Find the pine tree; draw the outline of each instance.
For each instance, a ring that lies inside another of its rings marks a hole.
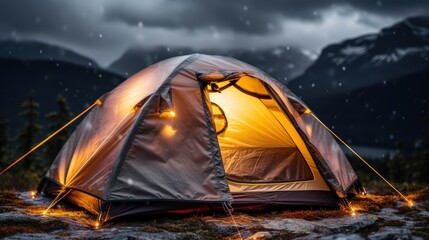
[[[50,123],[48,127],[49,129],[49,134],[57,130],[69,121],[73,117],[73,113],[71,112],[66,100],[62,95],[58,95],[57,98],[58,111],[54,111],[47,114],[45,117],[49,119]],[[45,157],[47,160],[49,162],[53,160],[61,149],[64,144],[67,140],[70,134],[68,129],[64,129],[48,142],[45,153]]]
[[[36,145],[40,135],[42,127],[38,123],[38,119],[40,114],[38,111],[39,107],[39,103],[37,102],[35,97],[36,95],[34,90],[31,90],[29,94],[27,99],[21,104],[22,111],[19,115],[26,120],[26,124],[24,128],[20,129],[16,137],[17,153],[20,156],[24,154],[31,149]],[[40,154],[36,151],[27,156],[28,157],[20,164],[26,169],[37,167],[40,163]]]
[[[3,117],[0,117],[0,162],[1,166],[4,166],[9,163],[10,158],[9,143],[9,135],[8,120]]]

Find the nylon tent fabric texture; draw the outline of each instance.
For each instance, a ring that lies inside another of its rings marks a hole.
[[[283,205],[338,206],[349,195],[356,194],[362,190],[356,174],[333,137],[316,121],[306,114],[307,106],[283,85],[258,69],[235,59],[219,56],[195,54],[165,60],[143,70],[128,79],[111,91],[100,97],[101,105],[94,107],[78,126],[56,157],[37,190],[51,196],[69,190],[65,199],[98,215],[101,221],[129,215],[170,212],[182,213],[215,209],[226,203],[232,203],[235,208],[255,209]]]

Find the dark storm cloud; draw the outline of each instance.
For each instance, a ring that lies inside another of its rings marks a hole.
[[[100,17],[103,10],[102,6],[101,1],[92,1],[87,3],[81,2],[65,1],[47,0],[39,1],[15,0],[13,1],[0,1],[0,38],[11,38],[15,39],[28,38],[28,36],[36,36],[43,39],[48,42],[57,41],[67,44],[80,44],[84,43],[87,46],[94,46],[100,44],[100,36],[107,28]],[[118,36],[105,34],[103,40],[105,43],[114,41]]]
[[[65,1],[31,1],[17,0],[15,1],[0,1],[0,28],[2,32],[8,31],[12,34],[29,33],[62,35],[70,35],[70,37],[82,38],[82,29],[79,25],[79,21],[76,21],[76,12],[73,11],[74,7],[71,2]]]
[[[264,48],[283,45],[296,46],[307,50],[318,51],[327,44],[346,38],[378,31],[382,27],[390,25],[406,17],[422,14],[429,14],[429,1],[419,0],[291,0],[271,0],[267,1],[257,0],[130,0],[125,1],[109,0],[78,0],[68,1],[46,0],[0,0],[0,39],[34,40],[66,47],[84,55],[90,56],[103,65],[107,65],[132,46],[142,46],[149,48],[161,45],[171,47],[191,47],[195,49],[210,48],[226,49],[237,48]]]
[[[281,21],[287,19],[294,19],[306,22],[317,21],[321,20],[321,12],[330,8],[337,6],[347,6],[349,11],[361,10],[367,13],[378,14],[388,17],[402,17],[412,15],[429,14],[429,1],[415,0],[343,0],[299,0],[293,1],[281,0],[261,1],[257,0],[251,1],[244,0],[226,1],[214,1],[186,0],[184,1],[159,1],[155,5],[142,2],[131,5],[127,5],[117,2],[108,5],[104,16],[106,20],[125,22],[130,25],[136,25],[141,22],[150,27],[158,27],[172,29],[183,28],[191,30],[213,27],[220,29],[246,33],[247,34],[266,34],[277,29]],[[361,22],[371,24],[371,22],[363,20]]]

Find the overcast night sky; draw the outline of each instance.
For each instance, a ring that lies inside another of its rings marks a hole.
[[[196,0],[174,1],[165,0],[151,1],[134,0],[126,1],[100,0],[56,1],[52,0],[34,1],[16,0],[14,1],[0,1],[0,39],[37,40],[68,48],[94,59],[102,66],[106,66],[116,59],[129,47],[138,46],[149,48],[161,45],[169,47],[184,46],[196,49],[207,48],[215,49],[244,48],[260,48],[278,46],[297,46],[317,53],[327,44],[363,34],[376,32],[382,27],[390,25],[407,17],[429,13],[429,1],[415,0],[400,1],[396,0],[340,0],[248,1],[243,0],[233,1],[206,1]]]

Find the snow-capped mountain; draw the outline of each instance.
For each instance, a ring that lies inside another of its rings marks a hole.
[[[37,60],[58,61],[70,63],[95,68],[99,68],[96,62],[89,58],[78,54],[71,50],[61,47],[40,42],[34,41],[22,41],[8,40],[0,41],[0,59],[5,59],[32,60]]]
[[[288,87],[303,99],[312,110],[341,136],[354,145],[378,147],[394,149],[396,144],[400,142],[409,150],[419,146],[421,140],[423,129],[429,129],[428,124],[423,120],[429,116],[429,100],[427,91],[429,88],[429,17],[413,17],[386,28],[377,33],[351,39],[325,47],[318,59],[299,77],[291,81]]]
[[[371,34],[351,39],[325,47],[322,51],[318,59],[306,70],[304,74],[290,82],[288,86],[299,95],[305,96],[310,95],[327,96],[333,93],[339,93],[349,91],[379,83],[394,78],[429,68],[429,16],[422,17],[412,17],[387,28],[383,29],[378,34]]]
[[[219,55],[227,56],[235,58],[258,67],[281,81],[285,82],[289,79],[295,77],[300,74],[314,61],[312,53],[298,48],[284,46],[259,50],[242,49],[224,50],[198,50],[199,53]],[[129,49],[117,60],[110,65],[109,69],[112,71],[127,77],[141,70],[150,65],[162,60],[180,55],[193,54],[196,50],[189,48],[177,48],[159,47],[151,49],[143,49],[138,47],[134,47]]]

